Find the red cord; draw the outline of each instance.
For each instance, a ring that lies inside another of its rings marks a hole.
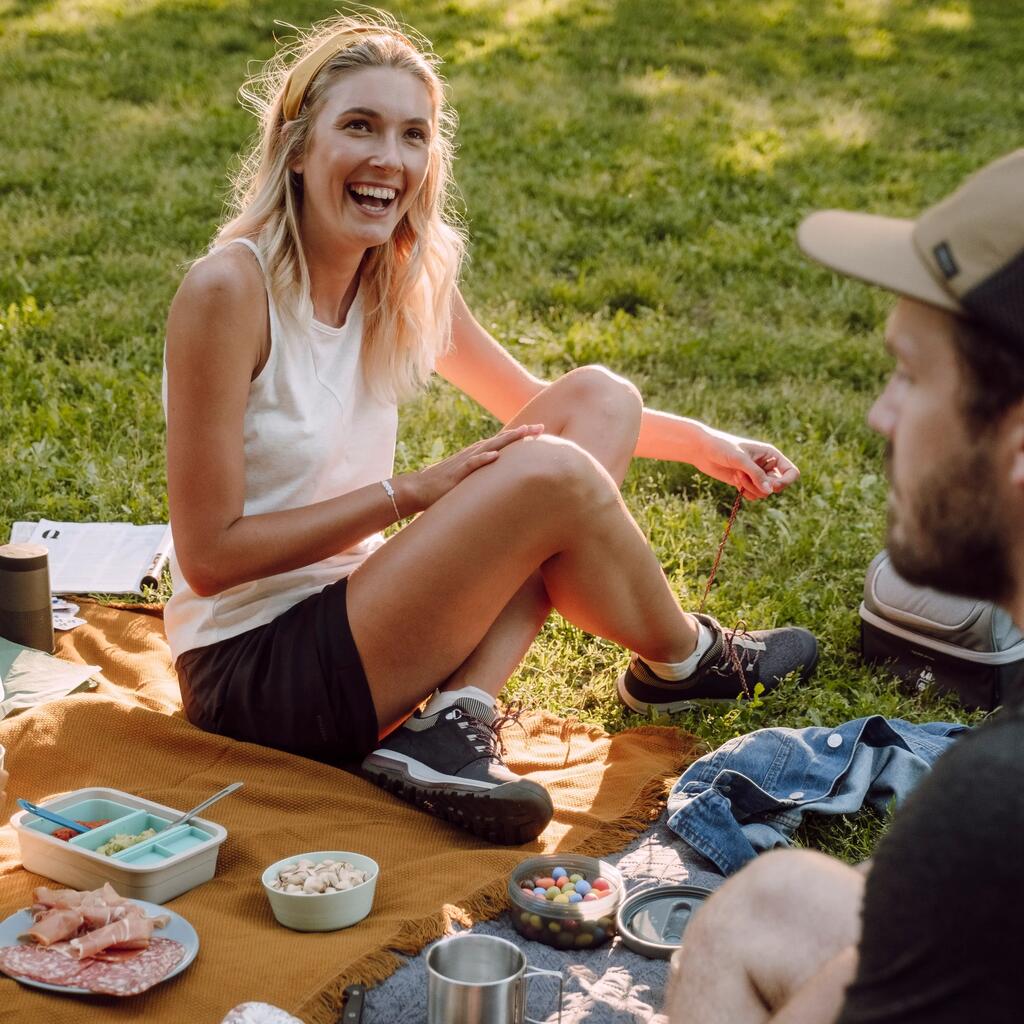
[[[742,492],[738,492],[735,500],[712,566],[698,611],[703,612],[708,597],[722,557],[725,545],[737,516],[743,499]]]

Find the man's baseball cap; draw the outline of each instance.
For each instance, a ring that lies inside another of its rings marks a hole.
[[[1024,351],[1024,149],[1017,150],[976,171],[950,196],[924,212],[916,221],[836,210],[813,213],[798,228],[798,244],[809,257],[839,272],[950,311],[980,324],[999,338]]]

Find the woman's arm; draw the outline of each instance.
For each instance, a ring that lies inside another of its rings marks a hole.
[[[169,505],[177,558],[186,580],[196,593],[207,597],[239,584],[311,564],[345,549],[395,521],[394,509],[384,489],[377,483],[312,505],[260,515],[244,516],[244,417],[250,384],[265,362],[269,341],[268,311],[262,276],[252,256],[240,246],[197,263],[187,274],[172,304],[167,329],[168,420],[167,459]],[[393,478],[397,507],[402,517],[424,510],[472,471],[494,460],[502,447],[540,428],[524,427],[485,439],[426,469]]]
[[[747,499],[757,499],[783,490],[800,476],[796,466],[772,445],[736,436],[707,426],[699,421],[645,408],[635,455],[642,457],[690,463],[704,473],[739,488]],[[447,380],[478,402],[502,422],[508,422],[524,405],[550,385],[532,375],[500,345],[473,317],[460,293],[456,292],[454,303],[451,350],[438,362],[437,369]]]
[[[233,246],[192,266],[172,303],[167,327],[167,461],[169,506],[177,557],[186,580],[197,593],[208,596],[239,584],[309,564],[345,549],[395,520],[389,500],[381,486],[370,487],[311,506],[255,516],[243,516],[244,490],[243,424],[250,383],[264,363],[270,347],[267,302],[261,273],[249,251]]]
[[[528,402],[546,388],[547,384],[531,374],[478,323],[468,308],[460,292],[456,290],[453,302],[452,343],[448,353],[437,362],[437,370],[444,378],[480,404],[501,422],[506,424]]]
[[[799,478],[799,470],[781,451],[767,443],[734,435],[708,426],[699,421],[645,408],[635,454],[640,457],[686,462],[708,475],[738,488],[748,500],[756,500],[781,491]]]

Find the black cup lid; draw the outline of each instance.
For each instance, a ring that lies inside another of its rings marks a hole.
[[[711,894],[712,890],[703,887],[674,884],[657,886],[634,893],[621,904],[617,916],[618,931],[624,943],[635,952],[652,959],[669,959],[680,946],[683,934],[692,917]]]

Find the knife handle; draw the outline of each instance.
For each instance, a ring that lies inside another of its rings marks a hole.
[[[342,1015],[338,1024],[361,1024],[363,1015],[363,1006],[366,989],[363,985],[355,984],[347,987],[344,991],[345,1001]]]

